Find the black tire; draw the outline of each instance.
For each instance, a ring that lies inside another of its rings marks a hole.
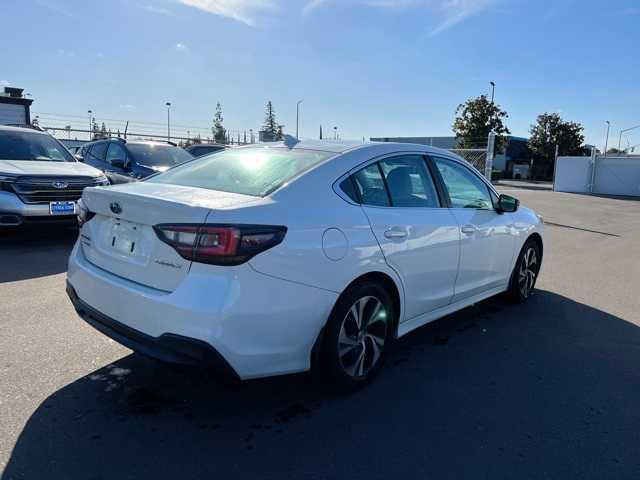
[[[342,389],[353,389],[367,384],[379,371],[383,364],[390,342],[393,337],[392,330],[395,324],[395,314],[391,297],[384,287],[375,282],[364,282],[351,287],[345,291],[336,304],[329,318],[324,334],[320,365],[323,372],[333,384]],[[361,328],[357,329],[358,321],[352,309],[362,312],[360,324]]]
[[[523,247],[519,255],[511,276],[508,294],[511,300],[517,303],[524,303],[533,293],[540,269],[542,259],[539,244],[533,239],[529,239]]]

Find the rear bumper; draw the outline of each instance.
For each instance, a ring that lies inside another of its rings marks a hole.
[[[332,292],[264,275],[255,271],[247,264],[234,267],[220,267],[194,263],[176,289],[171,292],[156,290],[110,273],[90,263],[77,242],[69,259],[68,278],[73,302],[81,317],[111,338],[139,352],[174,363],[203,364],[218,368],[226,363],[241,380],[309,370],[313,346],[329,315],[338,295]]]
[[[143,355],[169,363],[190,366],[204,367],[215,371],[227,378],[234,380],[239,380],[239,376],[220,354],[212,347],[203,341],[174,334],[164,334],[157,338],[145,334],[129,327],[97,311],[79,299],[73,287],[67,282],[67,293],[78,315],[97,330],[121,344]]]

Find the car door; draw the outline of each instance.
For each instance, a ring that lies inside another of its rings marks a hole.
[[[515,244],[513,233],[513,220],[511,214],[498,212],[494,205],[493,193],[478,173],[471,168],[456,160],[435,156],[431,157],[449,198],[450,210],[457,220],[460,231],[460,266],[455,288],[454,302],[506,285],[511,274]]]
[[[105,160],[106,166],[106,173],[112,184],[126,183],[131,182],[130,169],[127,153],[124,147],[119,142],[113,141],[109,144]]]
[[[447,208],[441,208],[440,199],[425,159],[422,155],[399,155],[386,158],[371,164],[352,175],[353,182],[361,201],[362,207],[370,222],[373,231],[387,262],[401,277],[405,293],[405,321],[449,304],[453,295],[458,266],[459,248],[459,234],[456,219]]]

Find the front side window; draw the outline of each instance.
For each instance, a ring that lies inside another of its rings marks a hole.
[[[383,160],[379,162],[384,175],[393,207],[408,207],[439,208],[439,202],[434,184],[426,166],[424,158],[418,155],[408,155]]]
[[[261,197],[268,195],[293,178],[335,155],[335,153],[321,151],[264,147],[253,147],[249,148],[230,149],[195,159],[185,152],[192,161],[178,166],[158,175],[151,176],[146,182],[189,186]]]
[[[101,142],[93,145],[89,151],[89,154],[93,157],[104,162],[108,144],[107,142]]]
[[[112,164],[113,160],[119,160],[126,164],[126,156],[127,158],[126,152],[122,146],[116,143],[110,143],[107,153],[106,158],[107,163]]]
[[[374,163],[360,170],[352,176],[357,192],[362,204],[373,206],[388,207],[390,203],[385,186],[381,171],[377,163]]]
[[[0,132],[0,160],[39,161],[72,162],[76,161],[67,149],[54,138],[45,134],[25,131],[4,130]]]
[[[437,157],[433,157],[434,162],[441,175],[449,195],[452,208],[492,209],[493,205],[487,185],[475,174],[470,170],[454,161]]]

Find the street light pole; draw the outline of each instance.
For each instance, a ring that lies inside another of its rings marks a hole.
[[[167,141],[170,142],[170,110],[171,104],[170,102],[166,102],[167,112]]]
[[[297,102],[296,113],[296,139],[299,139],[299,115],[300,105],[303,101],[304,100],[300,100]]]
[[[495,83],[492,81],[491,80],[490,84],[492,88],[491,98],[491,102],[493,105],[494,101],[495,87]]]
[[[91,122],[92,110],[88,110],[89,126],[88,131],[89,141],[91,141]]]
[[[607,127],[605,143],[604,152],[604,157],[608,156],[607,155],[608,143],[609,134],[610,130],[610,125],[611,127],[610,121],[606,120]]]

